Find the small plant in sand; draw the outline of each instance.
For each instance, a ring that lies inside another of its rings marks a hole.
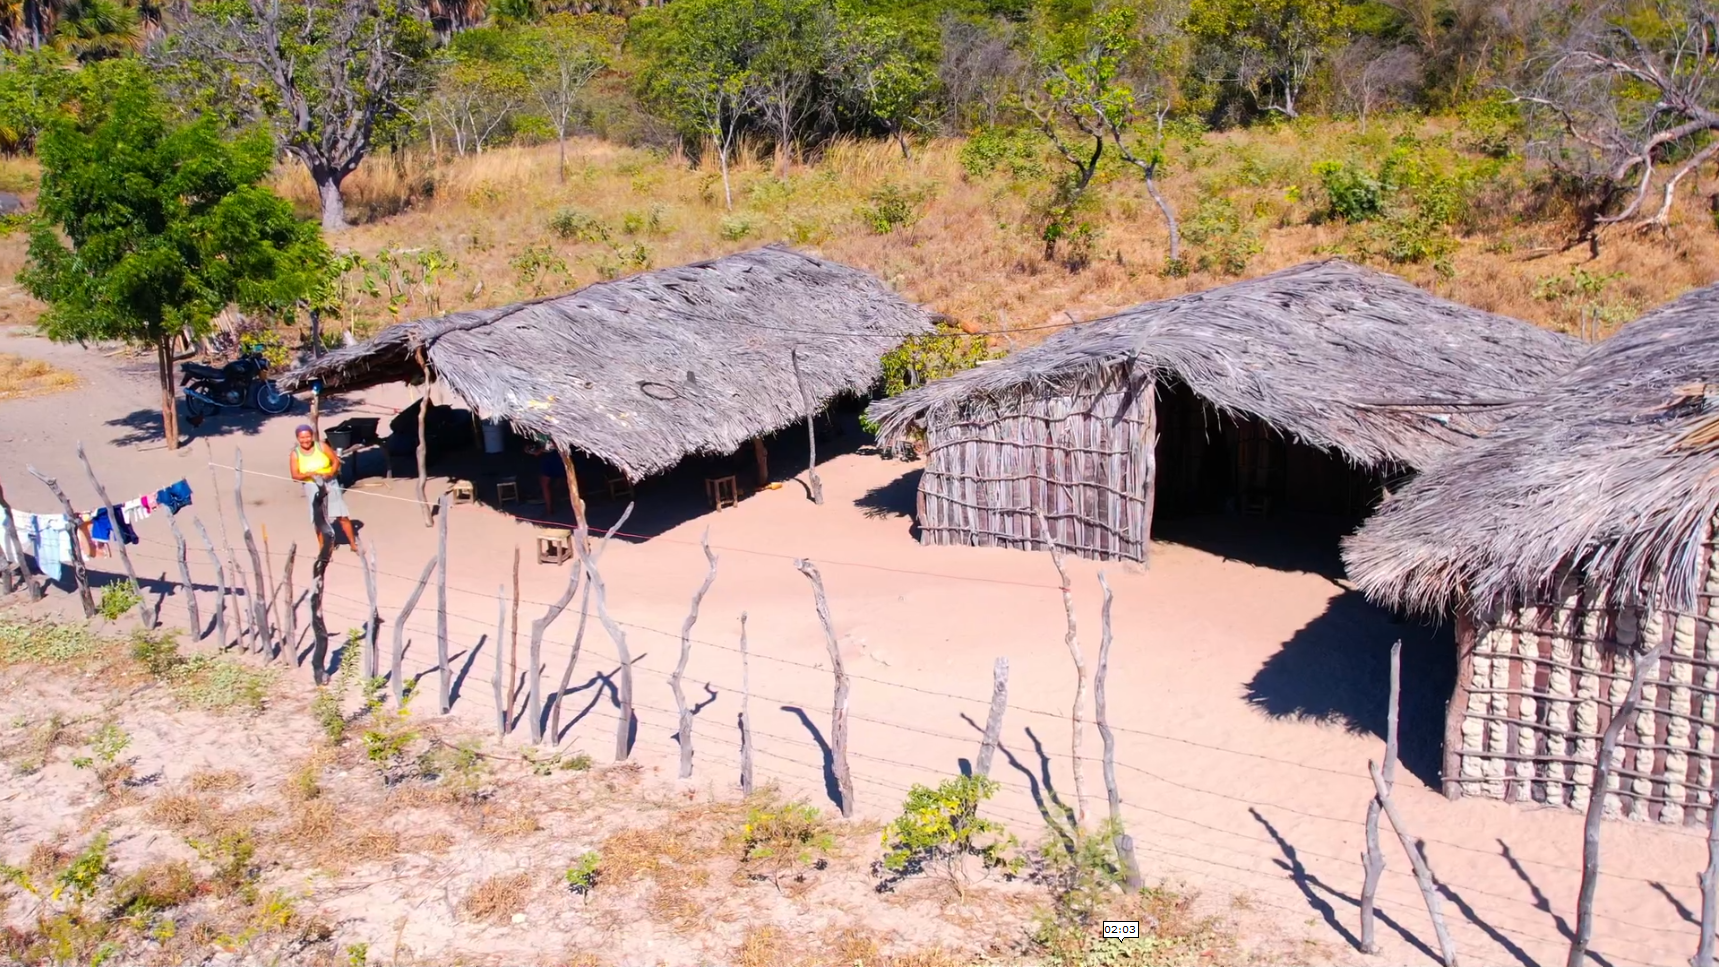
[[[115,722],[106,723],[88,742],[87,755],[73,756],[71,762],[75,768],[93,771],[104,790],[111,793],[117,791],[132,774],[130,762],[120,760],[120,756],[131,744],[131,736]]]
[[[880,864],[892,876],[884,882],[923,872],[937,873],[950,881],[963,900],[970,881],[969,858],[976,860],[982,871],[1002,870],[1011,873],[1020,863],[1012,855],[1016,842],[1001,824],[978,816],[979,805],[995,794],[999,783],[985,776],[957,776],[933,788],[915,783],[910,789],[902,813],[885,828],[882,838],[886,852]]]
[[[1074,828],[1070,836],[1053,836],[1033,852],[1031,878],[1045,886],[1052,897],[1054,918],[1057,922],[1082,927],[1089,926],[1097,912],[1123,889],[1124,873],[1114,845],[1121,831],[1115,819],[1106,818],[1095,831]]]
[[[98,613],[110,621],[116,621],[138,605],[141,601],[140,594],[128,583],[117,583],[106,586],[103,590],[97,608]]]
[[[783,878],[803,880],[808,869],[823,868],[836,842],[829,823],[820,810],[802,800],[782,803],[767,795],[751,806],[739,836],[743,868],[753,877],[768,879],[780,889]]]
[[[549,776],[558,771],[587,771],[594,767],[595,761],[588,753],[582,752],[568,754],[556,753],[543,758],[527,747],[521,749],[521,757],[537,776]]]
[[[406,777],[406,751],[420,736],[419,730],[412,726],[409,719],[413,688],[409,682],[404,689],[401,706],[391,712],[382,707],[378,692],[372,691],[367,706],[369,725],[361,736],[366,756],[382,773],[385,784],[392,785]]]
[[[595,887],[601,874],[601,854],[596,850],[589,850],[580,854],[572,865],[566,871],[565,878],[570,890],[576,894],[587,897]]]
[[[456,803],[475,803],[484,797],[483,786],[487,771],[483,755],[478,749],[476,740],[464,739],[453,745],[438,741],[419,758],[419,772],[424,778],[438,781],[449,798]]]
[[[202,859],[213,867],[212,883],[221,895],[238,895],[247,903],[255,901],[255,881],[258,874],[255,843],[249,829],[221,831],[208,839],[187,839],[188,843]]]
[[[329,685],[319,687],[310,704],[311,714],[328,739],[330,745],[338,746],[344,742],[350,722],[344,710],[344,698],[357,680],[358,662],[354,659],[363,645],[363,629],[350,629],[345,646],[339,653],[338,665]]]
[[[187,660],[179,653],[176,635],[171,632],[151,632],[140,630],[132,635],[131,655],[151,676],[159,679],[171,676],[184,665]]]

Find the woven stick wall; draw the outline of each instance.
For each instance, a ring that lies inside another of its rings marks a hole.
[[[1609,609],[1602,592],[1572,587],[1562,600],[1505,613],[1489,621],[1465,621],[1459,631],[1460,658],[1457,687],[1447,722],[1445,780],[1446,794],[1484,797],[1585,809],[1593,793],[1594,761],[1599,741],[1628,688],[1636,655],[1664,640],[1671,645],[1646,687],[1636,718],[1622,733],[1605,815],[1674,824],[1705,824],[1713,786],[1719,706],[1719,558],[1714,555],[1714,525],[1710,521],[1700,564],[1704,581],[1695,613]]]
[[[1033,548],[1044,547],[1036,515],[1042,511],[1056,545],[1086,558],[1145,561],[1149,548],[1155,412],[1152,378],[1125,367],[1066,389],[1016,397],[1001,403],[975,403],[957,419],[935,420],[927,429],[926,467],[921,481],[919,522],[922,543]]]

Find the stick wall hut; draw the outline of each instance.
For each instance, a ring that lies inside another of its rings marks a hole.
[[[346,392],[419,377],[421,351],[431,373],[483,418],[505,421],[524,434],[544,434],[565,453],[578,449],[608,462],[633,482],[672,467],[690,454],[729,454],[751,440],[807,418],[807,405],[820,406],[844,392],[868,392],[880,376],[880,357],[907,337],[932,330],[932,315],[899,297],[877,278],[855,269],[772,245],[708,261],[634,275],[561,295],[497,308],[469,311],[392,326],[366,342],[332,352],[280,378],[281,388],[296,392],[320,378],[327,393]],[[798,356],[803,385],[793,378],[791,360]]]
[[[1714,781],[1719,705],[1719,558],[1714,555],[1719,507],[1719,286],[1712,285],[1655,310],[1607,339],[1486,440],[1452,457],[1393,496],[1344,546],[1345,565],[1361,590],[1380,603],[1430,614],[1457,613],[1458,680],[1447,713],[1443,775],[1445,793],[1586,809],[1593,793],[1597,747],[1628,689],[1636,661],[1656,644],[1669,646],[1621,739],[1605,807],[1607,815],[1682,824],[1705,823]]]
[[[1573,363],[1581,348],[1574,339],[1432,296],[1397,277],[1334,259],[1136,308],[1061,331],[1037,346],[872,405],[886,445],[921,439],[927,456],[918,498],[922,542],[1039,548],[1047,539],[1084,557],[1145,560],[1154,514],[1165,505],[1199,503],[1215,494],[1263,511],[1272,501],[1349,511],[1368,505],[1379,479],[1428,465],[1491,427],[1504,408]],[[1217,432],[1229,438],[1224,450],[1211,446]],[[1040,533],[1040,513],[1051,533]]]

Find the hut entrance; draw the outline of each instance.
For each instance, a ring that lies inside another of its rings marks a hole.
[[[1192,392],[1183,382],[1170,378],[1160,383],[1157,395],[1158,427],[1156,500],[1152,516],[1156,519],[1231,513],[1246,517],[1268,517],[1284,513],[1336,518],[1345,526],[1357,522],[1378,502],[1383,479],[1379,472],[1357,467],[1337,454],[1290,439],[1269,423],[1246,414],[1226,415]]]

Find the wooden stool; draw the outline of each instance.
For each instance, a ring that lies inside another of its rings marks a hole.
[[[610,477],[606,482],[610,499],[617,499],[624,497],[630,499],[635,496],[632,482],[624,476]]]
[[[496,500],[498,504],[515,503],[519,502],[519,496],[517,478],[512,476],[498,478],[496,485]]]
[[[714,509],[719,510],[729,506],[738,506],[738,489],[736,476],[731,475],[717,478],[706,478],[705,482],[707,493],[707,498]]]
[[[475,502],[475,491],[472,481],[453,481],[449,489],[452,504],[466,504]]]
[[[562,564],[573,558],[572,540],[572,531],[558,528],[539,528],[537,534],[537,563]]]

